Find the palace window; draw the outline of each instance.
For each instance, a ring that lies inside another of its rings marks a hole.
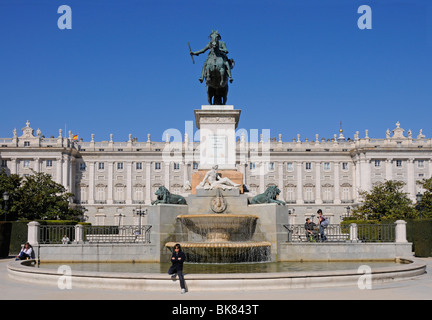
[[[137,162],[136,165],[136,170],[142,170],[143,166],[142,168],[142,162]]]
[[[155,170],[160,170],[161,168],[161,163],[159,162],[155,162]]]
[[[99,162],[98,165],[98,169],[100,170],[104,170],[104,162]]]
[[[311,162],[306,162],[305,165],[305,169],[307,170],[311,170]]]
[[[268,170],[273,171],[275,166],[274,167],[274,162],[269,162],[268,165]]]
[[[30,160],[24,160],[23,165],[24,168],[29,168],[30,166]]]
[[[347,201],[350,200],[350,188],[348,187],[343,187],[342,190],[342,199],[343,201]]]
[[[381,166],[381,161],[379,160],[375,160],[374,163],[375,167],[378,168]]]
[[[347,162],[343,162],[342,165],[342,170],[348,170],[348,163]]]
[[[329,162],[325,162],[323,165],[323,167],[325,171],[329,171],[330,169],[330,163]]]
[[[173,169],[175,170],[179,170],[180,168],[180,164],[175,162],[174,164],[173,162]]]
[[[292,203],[294,200],[295,202],[295,187],[287,187],[286,192],[286,200]]]
[[[123,162],[118,162],[117,165],[117,170],[123,170]]]
[[[398,168],[402,167],[402,160],[396,160],[396,167],[400,167]]]
[[[46,160],[46,167],[52,167],[53,165],[53,161],[51,160]]]
[[[136,187],[135,192],[135,200],[139,202],[143,201],[144,200],[144,196],[143,189],[142,187]]]
[[[305,190],[305,201],[309,202],[309,203],[313,201],[314,199],[313,192],[313,188],[311,187],[306,187]]]
[[[324,187],[323,194],[323,200],[327,202],[329,202],[333,200],[332,193],[332,187]]]
[[[288,162],[287,165],[287,171],[293,171],[293,163],[292,162]]]

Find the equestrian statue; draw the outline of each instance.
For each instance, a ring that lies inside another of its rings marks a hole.
[[[231,84],[233,81],[231,70],[235,64],[233,59],[228,59],[228,51],[225,42],[221,41],[221,37],[218,31],[212,31],[209,37],[210,40],[206,47],[201,50],[194,52],[192,52],[189,44],[190,54],[194,63],[193,57],[210,50],[207,58],[203,66],[201,76],[198,80],[202,83],[205,78],[207,89],[208,103],[211,105],[225,105],[227,100],[228,86],[228,80]]]

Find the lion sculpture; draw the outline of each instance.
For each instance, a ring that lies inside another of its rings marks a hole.
[[[277,197],[280,193],[281,192],[278,187],[273,185],[274,186],[269,186],[264,193],[256,195],[256,196],[251,199],[250,203],[253,204],[275,203],[279,205],[283,205],[287,204],[283,201],[279,200],[277,200]]]
[[[183,196],[170,193],[168,189],[166,187],[162,186],[158,188],[158,190],[154,193],[157,197],[157,199],[151,203],[154,205],[161,203],[166,204],[187,204],[185,199]]]

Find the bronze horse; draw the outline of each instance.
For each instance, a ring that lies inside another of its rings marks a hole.
[[[209,37],[210,41],[205,48],[196,52],[190,52],[191,55],[198,55],[208,50],[210,50],[209,54],[203,66],[201,78],[198,79],[203,83],[204,77],[206,81],[208,101],[209,105],[225,105],[227,100],[228,88],[228,81],[232,83],[233,79],[231,74],[231,70],[234,66],[234,60],[227,57],[228,51],[224,42],[220,41],[221,37],[217,31],[212,31]]]

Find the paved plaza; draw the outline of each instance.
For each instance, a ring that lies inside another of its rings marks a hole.
[[[258,287],[254,291],[222,292],[189,292],[183,294],[170,292],[149,292],[110,290],[103,290],[76,288],[69,290],[62,290],[55,286],[49,286],[30,284],[13,280],[8,275],[7,264],[15,259],[0,259],[0,300],[100,300],[190,300],[246,300],[250,302],[256,300],[315,300],[320,299],[337,300],[432,300],[432,258],[422,258],[417,260],[427,264],[426,274],[409,280],[397,281],[393,283],[373,286],[370,290],[361,290],[356,287],[341,287],[329,288],[263,291]]]

